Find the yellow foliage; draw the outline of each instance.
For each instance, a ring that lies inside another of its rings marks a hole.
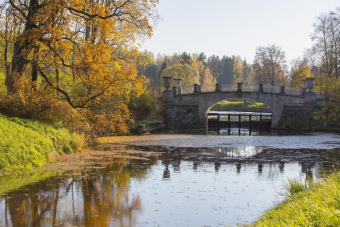
[[[302,88],[303,83],[302,80],[313,77],[307,66],[304,65],[299,69],[295,71],[292,75],[290,85],[290,87],[297,88]]]
[[[105,130],[113,134],[126,133],[130,115],[127,105],[132,94],[137,96],[143,93],[143,85],[146,77],[137,77],[137,58],[139,54],[136,49],[141,39],[152,35],[152,27],[149,20],[158,16],[153,11],[159,0],[130,1],[126,0],[111,1],[73,0],[58,0],[56,1],[26,1],[29,7],[23,8],[18,1],[14,1],[7,5],[16,17],[21,19],[21,29],[14,46],[20,51],[13,59],[15,66],[12,70],[11,77],[15,99],[11,101],[30,108],[34,106],[33,102],[45,102],[58,103],[58,101],[67,102],[74,108],[87,108],[79,112],[84,117],[90,116],[87,120],[94,130],[100,134]],[[38,78],[33,80],[33,71],[37,71]],[[39,116],[39,118],[50,121],[49,117]],[[48,110],[53,111],[52,103]],[[28,11],[29,8],[34,10]],[[42,115],[46,113],[38,113]]]

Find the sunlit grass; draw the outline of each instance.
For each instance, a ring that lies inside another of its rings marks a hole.
[[[285,201],[276,207],[268,211],[254,224],[249,226],[340,226],[340,172],[337,172],[328,177],[327,179],[312,186],[307,189],[300,183],[302,182],[291,181],[288,188],[292,196],[288,197]]]
[[[255,109],[264,109],[269,110],[269,106],[268,108],[265,104],[258,102],[257,102],[251,99],[237,99],[239,100],[222,101],[218,103],[214,106],[212,107],[211,111],[228,111],[235,110]]]
[[[0,170],[27,170],[41,166],[47,162],[53,160],[55,156],[65,153],[69,153],[73,151],[75,146],[73,143],[74,141],[70,131],[57,125],[49,125],[35,121],[16,118],[10,118],[0,115]]]

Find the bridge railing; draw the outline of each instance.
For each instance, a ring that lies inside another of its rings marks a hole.
[[[304,93],[303,89],[296,88],[292,88],[280,86],[277,86],[263,85],[263,92],[266,93],[271,93],[278,94],[283,92],[288,95],[293,95],[300,96],[304,94]],[[242,87],[242,91],[247,92],[260,92],[260,85],[258,84],[242,84],[241,89]],[[196,85],[199,87],[197,91],[198,92],[215,92],[217,88],[217,84],[212,84],[208,85]],[[235,84],[221,84],[220,86],[220,90],[218,91],[237,91],[239,85]],[[189,86],[185,87],[181,87],[181,94],[191,94],[195,92],[194,86]],[[315,92],[317,96],[317,98],[321,99],[325,97],[323,92]]]
[[[194,87],[192,86],[188,86],[186,87],[182,87],[182,89],[181,94],[189,94],[194,93]]]
[[[210,84],[206,85],[201,85],[201,91],[204,92],[214,92],[216,87],[216,85],[214,84]]]
[[[263,92],[270,93],[280,93],[281,89],[281,87],[279,86],[273,86],[267,85],[263,85]]]
[[[258,92],[259,90],[259,84],[243,84],[242,86],[242,90],[248,92]]]
[[[302,89],[297,88],[293,88],[285,87],[285,94],[292,95],[302,95],[303,93],[302,94]]]
[[[237,85],[235,84],[221,84],[221,91],[236,91],[237,89]]]

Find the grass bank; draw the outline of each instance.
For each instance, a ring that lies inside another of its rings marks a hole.
[[[27,170],[44,165],[47,162],[53,161],[57,156],[74,152],[80,149],[84,140],[81,136],[77,135],[62,127],[57,125],[49,125],[35,121],[16,118],[11,118],[0,114],[0,170],[4,171]]]
[[[316,226],[340,226],[340,172],[331,174],[326,180],[316,184],[304,191],[296,193],[289,197],[282,203],[276,207],[268,211],[254,224],[248,226]]]
[[[251,99],[231,99],[227,101],[225,100],[218,103],[214,106],[212,107],[211,111],[224,111],[241,110],[243,111],[247,109],[254,109],[269,110],[269,106],[268,108],[265,104],[258,102],[257,102]]]

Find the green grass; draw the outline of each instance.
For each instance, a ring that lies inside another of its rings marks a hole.
[[[324,226],[340,226],[340,171],[331,175],[325,180],[316,184],[312,184],[308,189],[304,189],[299,192],[292,192],[293,195],[289,197],[282,203],[276,207],[268,211],[254,224],[249,226]],[[296,188],[295,181],[294,184],[293,188]]]
[[[240,109],[264,109],[269,110],[269,106],[268,108],[265,104],[258,102],[257,102],[251,99],[232,99],[227,101],[225,100],[218,103],[214,106],[212,107],[211,111],[228,111]],[[246,104],[245,105],[244,100],[246,100]]]
[[[0,170],[29,170],[35,167],[41,166],[47,162],[52,161],[55,156],[66,153],[72,152],[74,146],[72,134],[68,130],[57,125],[49,125],[35,121],[16,118],[11,118],[0,115]]]

